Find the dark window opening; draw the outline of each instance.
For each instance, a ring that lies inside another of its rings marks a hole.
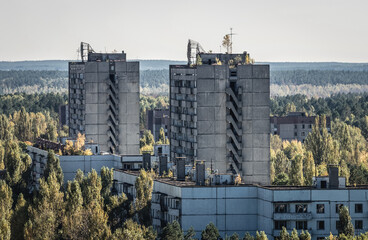
[[[361,220],[355,220],[355,229],[363,229],[363,221]]]
[[[362,213],[363,211],[363,205],[361,204],[355,204],[355,213]]]
[[[327,187],[327,181],[321,181],[321,187],[322,189],[326,189]]]
[[[283,226],[284,227],[287,228],[287,222],[285,221],[275,221],[274,223],[276,231],[277,230],[281,230]]]
[[[320,230],[324,230],[325,228],[325,226],[324,221],[317,221],[317,229]]]
[[[296,204],[295,207],[295,212],[298,213],[307,213],[307,205],[305,204]]]
[[[287,204],[275,204],[275,213],[286,213],[287,211]]]
[[[320,214],[324,213],[325,212],[325,208],[324,204],[317,204],[317,213]]]
[[[304,230],[308,229],[308,226],[307,221],[296,221],[296,229],[299,230]]]

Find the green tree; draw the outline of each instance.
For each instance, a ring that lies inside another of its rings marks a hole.
[[[170,240],[172,240],[183,239],[184,235],[180,225],[177,221],[173,221],[172,223],[168,223],[163,229],[161,235],[161,239]]]
[[[122,239],[137,240],[147,239],[148,240],[154,240],[156,237],[155,231],[154,233],[151,228],[147,228],[137,223],[130,219],[124,223],[124,227],[122,229],[120,228],[116,230],[113,236],[114,240]]]
[[[0,114],[0,140],[11,140],[13,139],[14,129],[14,124],[11,122],[9,120],[4,114]]]
[[[254,240],[255,239],[254,236],[250,235],[250,233],[248,232],[246,232],[243,238],[243,240]]]
[[[12,196],[12,191],[5,181],[1,180],[0,181],[0,213],[1,211],[0,218],[0,239],[10,239],[11,233],[11,218],[13,213],[12,208],[13,201]]]
[[[60,165],[60,161],[58,157],[56,157],[53,150],[48,150],[48,153],[46,166],[44,172],[44,177],[46,180],[49,176],[51,172],[55,172],[59,185],[62,186],[64,182],[63,181],[63,177],[64,177],[62,169]]]
[[[136,192],[135,209],[137,213],[138,217],[140,223],[146,226],[150,226],[151,220],[150,212],[151,210],[151,203],[153,187],[153,177],[151,172],[146,172],[143,168],[136,180],[135,185]]]
[[[25,239],[55,239],[60,237],[60,234],[58,230],[61,226],[62,221],[62,217],[64,214],[64,194],[60,190],[60,185],[57,178],[55,172],[51,172],[47,180],[43,179],[43,177],[40,181],[40,186],[39,193],[37,197],[34,201],[34,206],[29,208],[29,220],[25,226]]]
[[[282,229],[280,233],[280,239],[283,240],[290,240],[290,236],[286,228],[284,227],[282,227]]]
[[[28,213],[27,209],[28,205],[25,199],[24,198],[22,193],[20,193],[17,201],[11,223],[11,233],[12,239],[17,239],[21,240],[24,239],[24,227],[26,223],[28,220]]]
[[[304,185],[303,168],[303,157],[300,155],[298,155],[294,157],[294,159],[290,162],[292,162],[291,166],[290,177],[290,181],[291,185],[300,186]]]
[[[256,235],[256,240],[268,240],[268,238],[264,231],[258,232],[257,230]]]
[[[184,236],[184,240],[194,240],[194,235],[195,237],[196,233],[193,227],[190,227],[187,232]]]
[[[313,184],[313,178],[315,175],[315,165],[313,157],[313,154],[309,151],[308,150],[305,154],[303,170],[304,170],[304,175],[305,185],[310,186]]]
[[[234,233],[230,236],[229,240],[239,240],[239,236],[236,232]]]
[[[211,222],[206,227],[202,232],[201,235],[201,239],[204,240],[217,240],[220,235],[218,230],[215,225]]]
[[[299,240],[299,236],[297,230],[296,231],[295,227],[291,233],[290,239],[293,240]]]
[[[101,180],[102,185],[101,192],[102,197],[106,199],[109,197],[111,190],[111,189],[113,182],[113,169],[110,169],[106,167],[102,167],[100,172]]]
[[[273,185],[288,185],[289,183],[289,179],[287,174],[285,173],[281,173],[277,175],[273,183]]]
[[[311,236],[309,232],[307,231],[304,232],[304,230],[302,230],[299,237],[300,239],[301,240],[311,240]]]
[[[354,229],[349,212],[348,208],[346,206],[342,206],[339,210],[339,216],[340,226],[338,230],[339,230],[339,234],[343,234],[347,236],[354,236]]]

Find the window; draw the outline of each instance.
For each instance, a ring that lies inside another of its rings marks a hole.
[[[309,129],[313,128],[312,127],[312,124],[309,124]]]
[[[317,213],[319,214],[321,214],[325,213],[325,208],[324,204],[317,204]]]
[[[355,213],[362,213],[363,211],[363,205],[361,204],[355,204]]]
[[[302,124],[302,129],[305,129],[305,124]]]
[[[284,227],[287,228],[287,222],[285,221],[274,221],[275,229],[277,230],[281,230],[283,226]]]
[[[295,123],[294,128],[295,129],[297,129],[297,125]]]
[[[320,230],[324,230],[325,228],[325,226],[324,221],[317,221],[317,229]]]
[[[305,132],[302,132],[301,135],[304,136],[305,136]]]
[[[297,132],[294,132],[294,136],[297,137],[298,136]]]
[[[321,187],[322,189],[326,189],[327,187],[327,181],[321,181]]]
[[[335,210],[337,214],[338,213],[339,213],[340,208],[344,205],[342,204],[336,204]]]
[[[296,221],[296,229],[299,230],[304,230],[308,229],[308,226],[307,221]]]
[[[361,220],[355,220],[355,229],[363,229],[363,221]]]
[[[305,204],[296,204],[295,207],[295,212],[298,213],[306,213],[307,211],[307,205]]]
[[[275,204],[275,213],[286,213],[287,211],[287,204]]]

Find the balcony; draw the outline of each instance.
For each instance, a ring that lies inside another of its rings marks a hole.
[[[308,213],[274,213],[274,220],[311,220],[312,218],[312,213],[310,212],[306,212]]]

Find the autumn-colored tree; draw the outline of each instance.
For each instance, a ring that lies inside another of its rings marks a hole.
[[[227,53],[230,53],[231,45],[232,45],[230,36],[231,35],[227,34],[223,37],[222,46],[225,47],[227,49]]]
[[[282,227],[282,230],[280,232],[280,237],[279,235],[280,240],[290,240],[290,236],[286,228],[284,227]]]
[[[256,235],[256,240],[268,240],[268,238],[264,231],[258,232],[257,230]]]
[[[151,172],[146,172],[143,168],[136,180],[135,184],[136,194],[135,206],[135,210],[138,216],[139,223],[146,226],[150,226],[151,220],[150,212],[151,210],[151,203],[153,187],[153,173]]]
[[[304,185],[303,166],[303,157],[300,155],[296,155],[293,159],[292,161],[290,175],[289,173],[290,183],[291,185],[300,186]]]

